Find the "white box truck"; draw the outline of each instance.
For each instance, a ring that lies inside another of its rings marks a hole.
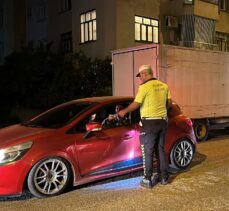
[[[229,53],[225,52],[214,51],[195,49],[176,46],[164,45],[153,45],[145,45],[131,48],[116,50],[112,52],[113,80],[113,95],[126,96],[128,95],[135,96],[140,83],[139,79],[135,77],[138,71],[139,66],[143,64],[149,64],[153,66],[154,76],[168,84],[170,88],[173,100],[179,104],[184,114],[191,118],[193,122],[194,131],[198,141],[207,139],[209,131],[210,129],[229,128]]]

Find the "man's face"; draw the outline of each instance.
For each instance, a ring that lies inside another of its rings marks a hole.
[[[140,79],[143,83],[147,80],[148,80],[149,73],[148,70],[144,70],[140,73],[139,77]]]
[[[117,105],[115,108],[115,112],[117,113],[121,110],[121,106]]]

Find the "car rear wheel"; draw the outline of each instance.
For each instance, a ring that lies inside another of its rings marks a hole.
[[[50,157],[52,158],[47,158],[40,161],[38,163],[34,165],[29,174],[27,182],[29,191],[35,196],[39,198],[52,196],[57,195],[63,192],[68,186],[70,182],[71,178],[71,172],[69,164],[64,160],[62,158],[56,157]]]
[[[193,158],[194,154],[194,149],[193,145],[189,140],[185,139],[181,139],[176,143],[172,149],[170,154],[170,158],[172,166],[174,166],[180,169],[183,169],[190,165],[191,162]]]

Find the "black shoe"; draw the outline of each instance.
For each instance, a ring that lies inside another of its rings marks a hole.
[[[169,182],[169,178],[168,177],[166,178],[162,178],[160,181],[161,184],[163,185],[167,185]]]
[[[159,176],[159,174],[155,174],[152,178],[151,181],[152,179],[152,186],[154,186],[160,181]]]
[[[151,180],[143,178],[140,182],[140,185],[145,188],[152,188],[153,187],[152,182]]]

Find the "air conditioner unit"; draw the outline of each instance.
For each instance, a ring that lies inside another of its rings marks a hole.
[[[173,16],[165,16],[165,26],[169,28],[177,28],[178,26],[178,21],[177,17]]]

